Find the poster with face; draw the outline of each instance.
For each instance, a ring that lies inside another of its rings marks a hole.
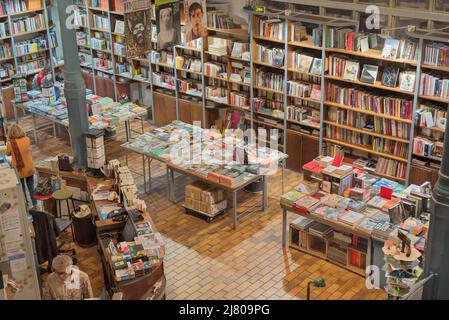
[[[157,32],[157,45],[159,50],[163,50],[173,46],[180,42],[180,4],[178,0],[156,0],[156,10]]]
[[[201,37],[206,37],[208,33],[207,28],[206,0],[184,0],[184,5],[186,29],[187,33],[186,38],[187,43]]]
[[[151,20],[150,17],[150,1],[129,1],[125,3],[125,13],[124,17],[125,23],[125,31],[126,55],[128,59],[143,55],[151,49],[151,28],[149,25]]]

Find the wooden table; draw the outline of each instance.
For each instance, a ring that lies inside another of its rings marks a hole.
[[[288,212],[304,217],[329,226],[338,231],[350,233],[366,239],[368,240],[368,245],[366,259],[366,264],[367,266],[372,264],[372,250],[373,252],[372,243],[372,238],[371,234],[344,224],[337,221],[333,221],[326,219],[320,217],[315,215],[301,213],[295,210],[291,207],[285,204],[281,203],[281,207],[283,212],[282,219],[282,246],[285,247],[288,245],[287,240],[288,227],[287,222],[287,216]],[[344,266],[352,271],[365,276],[365,271],[361,272],[358,270],[351,269],[346,266]],[[304,250],[300,248],[296,248],[309,254],[316,255],[308,250]],[[324,257],[319,256],[320,259]]]
[[[185,169],[170,162],[163,158],[151,153],[145,153],[140,150],[135,149],[127,145],[123,145],[121,146],[129,152],[133,152],[140,155],[148,160],[149,164],[149,181],[151,181],[151,161],[156,160],[166,165],[167,171],[166,175],[168,188],[168,197],[170,201],[174,202],[174,172],[177,172],[183,175],[189,176],[195,179],[200,180],[206,183],[229,192],[232,194],[232,225],[233,229],[236,229],[238,223],[238,219],[255,211],[241,213],[239,216],[237,213],[237,193],[249,185],[262,179],[263,187],[261,210],[265,210],[267,206],[267,176],[262,174],[256,175],[249,180],[243,181],[235,186],[231,187],[221,184],[213,182],[206,177],[192,170]],[[281,166],[282,174],[282,186],[284,183],[284,168],[286,157],[279,160],[282,164]],[[144,188],[146,193],[146,163],[143,159],[143,164]],[[150,192],[151,190],[151,184],[150,186]]]
[[[98,237],[99,251],[103,267],[105,286],[110,292],[117,291],[123,293],[123,300],[142,300],[151,299],[158,300],[165,299],[165,295],[166,279],[164,273],[164,268],[163,263],[149,274],[144,275],[140,277],[129,280],[120,281],[116,281],[112,273],[111,259],[103,243],[102,239],[105,234],[116,234],[121,232],[127,222],[116,222],[111,219],[106,219],[102,220],[98,219],[98,213],[97,206],[112,204],[119,204],[115,201],[103,200],[97,201],[91,200],[93,214],[96,218],[97,236]],[[86,176],[86,180],[89,192],[93,191],[97,185],[102,183],[111,184],[110,180],[92,178]],[[148,212],[142,214],[144,221],[149,223],[154,233],[158,232]],[[156,285],[160,281],[161,287],[157,290]],[[165,253],[165,245],[160,249]]]
[[[34,109],[29,109],[24,106],[23,103],[17,103],[14,101],[12,101],[13,105],[14,115],[16,124],[19,124],[18,111],[21,110],[25,115],[25,112],[29,112],[32,116],[33,126],[33,132],[34,140],[37,144],[37,132],[52,127],[53,129],[53,136],[56,137],[56,124],[63,126],[67,130],[69,138],[71,144],[71,137],[69,127],[69,122],[65,122],[36,112]],[[130,128],[130,120],[137,119],[141,121],[142,132],[143,134],[143,118],[144,114],[135,114],[123,121],[118,122],[120,123],[124,122],[125,128],[125,137],[126,141],[129,141],[131,137],[131,132],[136,132]],[[37,117],[40,117],[50,122],[51,123],[41,126],[37,127]]]

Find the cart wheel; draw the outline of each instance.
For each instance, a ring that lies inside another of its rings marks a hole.
[[[210,223],[214,220],[212,218],[207,218],[208,223]]]

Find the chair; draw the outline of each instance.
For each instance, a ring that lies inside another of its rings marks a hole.
[[[51,264],[54,257],[61,253],[71,252],[74,256],[75,252],[75,249],[67,250],[61,250],[62,246],[67,243],[65,241],[58,245],[58,241],[61,242],[61,235],[72,225],[72,221],[67,219],[57,218],[52,214],[45,212],[31,209],[29,212],[32,217],[33,225],[35,232],[35,240],[38,262],[40,265],[46,261],[48,262],[48,267],[46,271],[51,271]]]
[[[57,211],[56,214],[55,214],[55,210],[54,201],[52,194],[47,195],[43,195],[35,194],[32,196],[35,200],[42,201],[44,211],[57,215]]]
[[[73,228],[73,224],[71,218],[70,220],[59,218],[55,218],[55,222],[57,227],[61,232],[62,235],[70,226],[71,228],[72,234],[72,238],[73,242],[75,242],[75,238]],[[62,242],[57,246],[58,248],[59,253],[64,253],[71,252],[71,255],[75,255],[75,249],[64,250],[60,249],[67,243],[63,242]],[[60,240],[60,235],[59,235],[56,240]]]
[[[73,198],[72,199],[73,194],[70,190],[64,189],[60,189],[62,190],[55,191],[52,195],[53,199],[57,202],[57,206],[59,214],[58,217],[62,219],[62,213],[61,202],[65,201],[68,212],[68,215],[71,220],[71,213],[69,201],[70,200],[72,204],[73,210],[75,210],[75,206]]]

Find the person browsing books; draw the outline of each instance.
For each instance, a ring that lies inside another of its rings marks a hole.
[[[33,206],[36,206],[37,202],[33,197],[34,191],[34,176],[35,170],[30,147],[30,140],[19,126],[14,124],[9,127],[8,134],[8,139],[6,155],[12,156],[11,167],[15,168],[20,176],[25,198],[26,196],[26,188],[29,191]]]

